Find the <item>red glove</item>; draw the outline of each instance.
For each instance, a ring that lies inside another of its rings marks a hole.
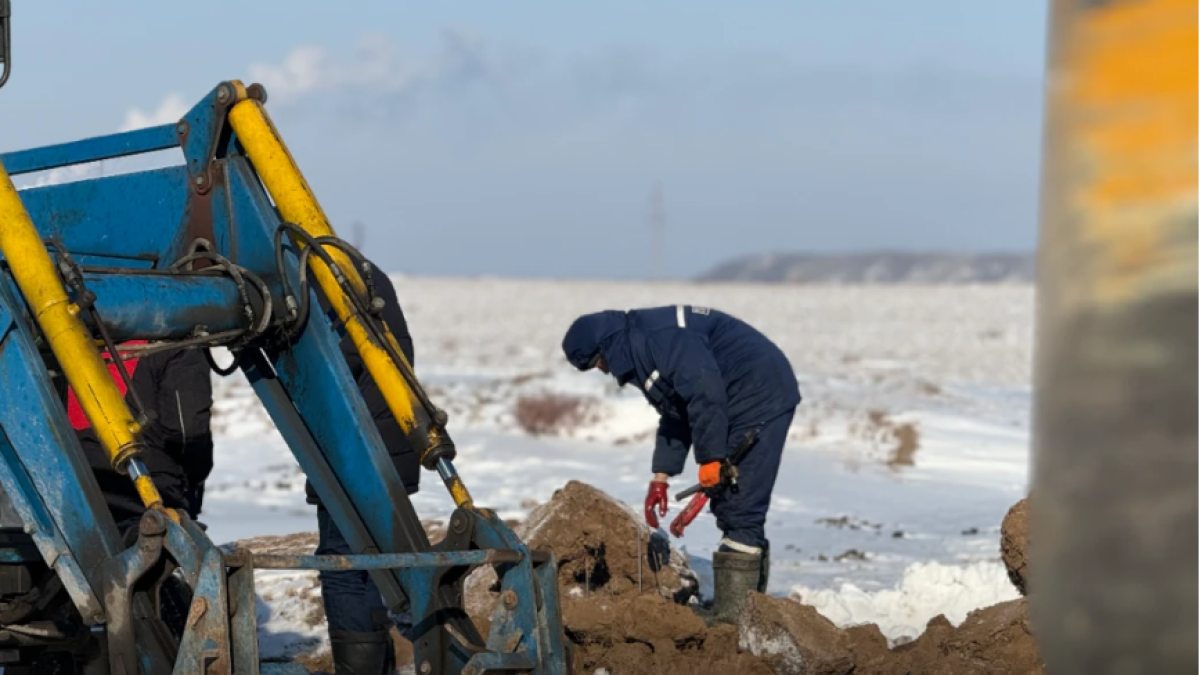
[[[718,461],[713,461],[701,465],[699,469],[699,481],[702,487],[706,488],[710,488],[720,484],[722,477],[721,472],[722,466],[722,462]]]
[[[702,492],[695,494],[687,506],[672,522],[670,526],[670,530],[671,534],[678,538],[683,536],[684,528],[691,523],[702,510],[708,501],[708,497]]]
[[[656,528],[659,526],[658,515],[666,516],[668,505],[667,483],[662,481],[651,481],[649,487],[644,506],[646,521],[651,527]],[[655,505],[659,510],[659,514],[655,515]]]

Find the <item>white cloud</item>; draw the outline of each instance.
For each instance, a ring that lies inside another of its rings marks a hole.
[[[354,58],[348,62],[340,62],[333,59],[324,48],[313,46],[301,46],[289,53],[280,64],[252,64],[248,70],[250,81],[262,84],[267,90],[270,104],[274,107],[287,106],[308,95],[347,87],[382,92],[394,92],[415,84],[423,69],[419,63],[406,63],[397,56],[391,43],[384,36],[368,35],[360,40]]]
[[[103,161],[93,163],[72,165],[14,178],[14,183],[18,190],[48,186],[79,181],[103,176]]]
[[[374,33],[362,36],[349,57],[340,59],[322,46],[304,45],[294,48],[277,63],[254,63],[247,67],[245,82],[262,84],[267,90],[272,111],[291,106],[310,96],[333,92],[353,94],[361,106],[443,84],[458,84],[483,77],[490,71],[505,64],[492,62],[493,57],[483,40],[469,33],[448,29],[443,31],[441,43],[433,53],[417,58],[402,58],[394,45],[386,36]],[[190,107],[179,94],[172,94],[163,99],[156,111],[148,112],[135,108],[128,111],[121,131],[175,121]]]
[[[190,108],[180,94],[173,93],[166,96],[155,110],[146,112],[139,108],[132,108],[126,114],[125,121],[118,130],[123,132],[148,127],[177,122]]]
[[[285,105],[305,95],[330,86],[337,78],[336,69],[329,64],[328,53],[323,49],[312,46],[303,46],[295,49],[285,57],[281,64],[254,64],[249,67],[250,80],[261,84],[266,88],[272,104]]]

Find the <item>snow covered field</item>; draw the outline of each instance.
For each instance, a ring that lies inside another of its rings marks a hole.
[[[456,463],[478,503],[518,519],[572,478],[588,482],[639,508],[646,488],[656,416],[633,387],[621,391],[606,375],[578,373],[565,363],[558,344],[575,316],[590,311],[681,303],[713,306],[748,320],[782,346],[796,368],[805,400],[797,412],[767,525],[773,554],[770,592],[811,603],[840,625],[876,621],[890,638],[919,634],[928,619],[941,612],[957,623],[970,609],[1017,597],[998,559],[999,524],[1007,508],[1024,495],[1027,479],[1033,288],[1025,286],[969,287],[805,287],[394,278],[416,343],[416,371],[449,416],[461,457]],[[240,375],[216,381],[217,458],[202,517],[216,541],[315,530],[315,509],[304,504],[303,476]],[[553,434],[534,437],[522,430],[514,411],[521,397],[579,397],[585,418]],[[681,544],[702,574],[719,536],[709,513],[694,522]],[[444,518],[453,506],[433,474],[427,474],[414,503],[423,518]],[[283,630],[287,622],[272,614],[263,631]],[[691,464],[671,491],[695,481]],[[310,626],[299,633],[319,638]]]

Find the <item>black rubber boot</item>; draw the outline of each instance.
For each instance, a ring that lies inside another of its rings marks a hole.
[[[759,584],[757,589],[759,593],[767,594],[770,566],[770,542],[766,540],[762,548],[761,559],[761,566]]]
[[[738,552],[723,552],[719,551],[713,554],[714,596],[711,608],[696,610],[709,626],[720,624],[736,624],[748,593],[759,590],[763,577],[763,556],[759,554],[750,554]]]
[[[394,648],[388,630],[378,630],[371,632],[358,632],[331,630],[330,636],[335,675],[391,675],[395,668]]]

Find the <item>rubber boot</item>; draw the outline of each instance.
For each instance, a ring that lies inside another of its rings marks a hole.
[[[378,630],[371,632],[357,632],[334,630],[330,629],[331,648],[335,675],[390,675],[395,670],[394,648],[388,630]]]
[[[770,542],[766,540],[762,548],[761,561],[761,566],[759,582],[757,590],[760,593],[766,594],[767,592],[770,568]]]
[[[718,551],[713,554],[714,598],[710,609],[698,609],[696,613],[701,616],[709,627],[719,624],[736,624],[749,592],[759,590],[763,574],[763,556],[759,554],[750,554],[738,552],[724,552]]]

